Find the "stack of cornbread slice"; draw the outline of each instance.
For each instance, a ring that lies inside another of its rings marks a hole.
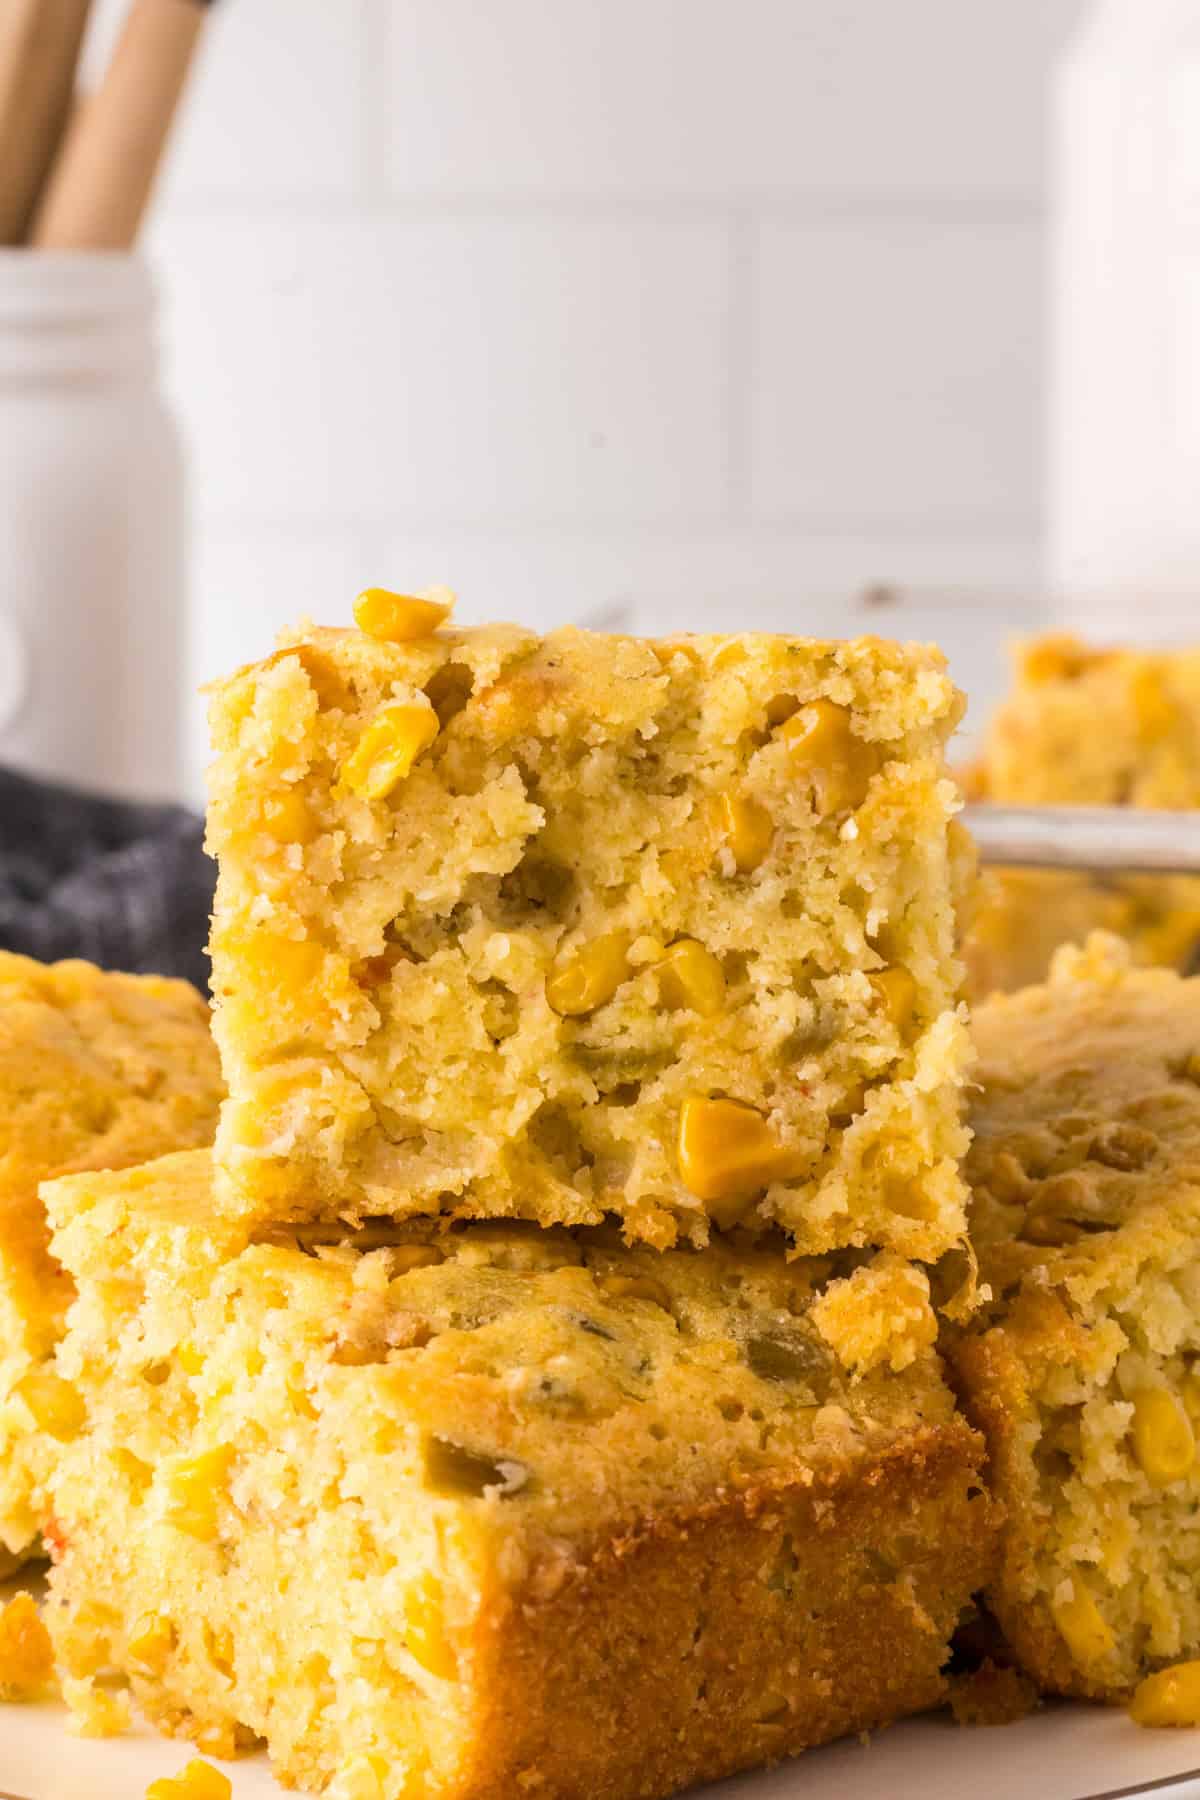
[[[655,1796],[934,1704],[958,1613],[991,1575],[998,1513],[982,1482],[983,1440],[955,1409],[939,1357],[928,1267],[961,1249],[966,1218],[960,1097],[968,1055],[955,952],[956,904],[970,874],[943,752],[962,705],[934,650],[749,636],[658,641],[446,625],[444,605],[372,591],[358,604],[359,631],[305,630],[216,689],[210,840],[221,866],[213,939],[215,1027],[229,1092],[215,1146],[114,1175],[80,1174],[45,1187],[59,1257],[79,1291],[57,1367],[87,1417],[63,1449],[54,1486],[52,1631],[70,1694],[84,1710],[121,1681],[151,1718],[217,1752],[264,1738],[282,1780],[344,1800]]]

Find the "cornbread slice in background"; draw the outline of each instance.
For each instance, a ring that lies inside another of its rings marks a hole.
[[[87,1713],[89,1678],[114,1670],[155,1723],[219,1753],[260,1734],[283,1781],[345,1800],[500,1800],[522,1792],[613,1800],[668,1791],[935,1704],[958,1610],[989,1573],[996,1521],[980,1477],[981,1441],[956,1412],[935,1351],[927,1288],[898,1354],[840,1361],[853,1296],[872,1308],[871,1264],[838,1278],[832,1263],[714,1240],[705,1251],[626,1249],[613,1227],[571,1233],[512,1223],[373,1225],[348,1244],[320,1226],[258,1242],[212,1213],[210,1157],[196,1152],[116,1176],[74,1177],[47,1187],[57,1251],[80,1288],[59,1367],[87,1408],[87,1431],[69,1446],[57,1476],[49,1621],[69,1693]]]
[[[973,1110],[971,1233],[992,1305],[951,1348],[966,1409],[986,1431],[994,1489],[1008,1515],[1000,1573],[988,1599],[1024,1668],[1050,1692],[1116,1700],[1154,1668],[1200,1652],[1200,1476],[1194,1436],[1200,1416],[1200,980],[1132,967],[1128,945],[1096,933],[1085,950],[1060,949],[1048,985],[993,999],[973,1016],[981,1091]]]
[[[966,1035],[956,1012],[955,902],[967,868],[942,752],[963,705],[936,650],[869,639],[838,644],[756,635],[654,641],[502,626],[391,641],[362,632],[309,629],[215,689],[209,842],[221,865],[213,933],[215,1024],[231,1095],[220,1122],[218,1205],[255,1221],[388,1215],[521,1216],[543,1223],[592,1224],[613,1213],[631,1241],[704,1244],[712,1227],[783,1228],[796,1252],[867,1243],[935,1259],[963,1230],[959,1104]]]
[[[34,1549],[42,1521],[46,1474],[62,1442],[78,1424],[77,1404],[53,1374],[52,1358],[72,1292],[71,1283],[50,1254],[47,1225],[37,1188],[44,1178],[80,1170],[124,1167],[167,1152],[211,1143],[222,1086],[205,1003],[190,985],[178,980],[107,973],[79,960],[46,965],[0,951],[0,1544],[12,1562]]]
[[[971,798],[1012,805],[1111,805],[1187,809],[1200,806],[1200,650],[1156,651],[1091,647],[1072,636],[1046,635],[1018,645],[1013,688],[988,725],[979,759],[964,777]],[[1104,879],[1076,874],[994,870],[985,873],[965,950],[973,995],[1013,989],[1044,980],[1054,948],[1101,928],[1127,937],[1139,962],[1189,969],[1200,947],[1200,878],[1139,875]]]

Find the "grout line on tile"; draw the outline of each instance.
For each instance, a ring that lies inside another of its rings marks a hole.
[[[756,352],[754,337],[754,286],[757,245],[756,222],[751,214],[739,211],[732,216],[729,227],[729,287],[726,337],[725,404],[728,502],[731,518],[736,524],[746,521],[750,502],[752,402]]]

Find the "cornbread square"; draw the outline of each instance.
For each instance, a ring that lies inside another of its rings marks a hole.
[[[1045,635],[1018,646],[1013,688],[989,725],[978,761],[965,777],[972,798],[1010,805],[1111,805],[1187,809],[1200,805],[1200,650],[1154,651],[1090,647],[1074,636]],[[973,993],[980,997],[1044,980],[1053,949],[1099,928],[1129,939],[1140,962],[1189,969],[1200,946],[1200,881],[1193,877],[1157,876],[1102,877],[1025,871],[988,871],[965,950]]]
[[[359,632],[309,629],[215,689],[209,840],[221,866],[212,939],[217,1035],[231,1092],[218,1133],[218,1206],[256,1222],[377,1216],[524,1217],[545,1224],[592,1224],[613,1213],[632,1242],[704,1244],[712,1227],[784,1228],[796,1253],[866,1243],[933,1260],[962,1232],[959,1101],[966,1035],[956,1012],[955,899],[964,861],[942,749],[962,707],[937,650],[882,642],[826,643],[759,635],[655,641],[499,626],[391,642]]]
[[[222,1754],[253,1734],[264,1739],[283,1782],[346,1800],[499,1800],[520,1793],[630,1800],[782,1756],[937,1702],[949,1637],[961,1606],[989,1572],[995,1518],[980,1478],[981,1441],[956,1412],[936,1354],[929,1296],[901,1355],[842,1365],[843,1318],[821,1310],[855,1292],[870,1311],[875,1263],[836,1278],[829,1263],[714,1240],[704,1252],[623,1247],[616,1229],[545,1230],[519,1222],[375,1225],[341,1243],[335,1227],[303,1226],[258,1242],[212,1212],[210,1158],[198,1152],[116,1176],[70,1178],[46,1188],[58,1252],[80,1287],[59,1367],[85,1403],[89,1422],[58,1470],[50,1624],[68,1689],[84,1706],[92,1677],[121,1677],[156,1724]]]
[[[981,1089],[973,1115],[971,1234],[992,1299],[990,1310],[953,1346],[953,1360],[964,1401],[987,1435],[993,1484],[1008,1516],[1000,1572],[988,1598],[1025,1669],[1050,1692],[1117,1700],[1146,1672],[1200,1651],[1200,1472],[1194,1446],[1200,1411],[1200,980],[1132,966],[1128,946],[1097,933],[1084,950],[1060,949],[1047,985],[992,1000],[974,1014]]]
[[[205,1003],[191,986],[180,980],[106,973],[80,960],[47,965],[0,951],[0,1546],[10,1566],[35,1548],[43,1515],[45,1479],[63,1438],[73,1427],[76,1409],[53,1375],[52,1359],[73,1288],[50,1253],[46,1218],[37,1192],[47,1177],[83,1170],[123,1167],[169,1151],[211,1144],[222,1087]]]

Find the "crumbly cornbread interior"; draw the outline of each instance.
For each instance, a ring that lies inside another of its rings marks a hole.
[[[1189,809],[1200,805],[1200,650],[1157,651],[1093,647],[1071,635],[1049,634],[1018,645],[1012,689],[988,725],[979,759],[964,777],[971,798],[1013,805],[1111,805]],[[1073,874],[993,870],[985,873],[965,952],[974,996],[1044,981],[1053,950],[1098,928],[1118,933],[1132,944],[1138,962],[1189,969],[1200,945],[1200,879],[1174,876],[1091,877]]]
[[[994,1521],[979,1475],[979,1441],[957,1414],[923,1324],[903,1357],[842,1364],[820,1307],[869,1272],[714,1239],[704,1252],[627,1249],[611,1227],[571,1234],[517,1223],[372,1225],[349,1242],[311,1225],[258,1241],[212,1214],[210,1157],[199,1152],[112,1177],[73,1178],[47,1187],[59,1252],[80,1288],[59,1370],[85,1403],[88,1423],[58,1472],[50,1622],[69,1689],[85,1708],[87,1682],[115,1672],[154,1721],[219,1753],[261,1734],[284,1780],[342,1797],[490,1796],[522,1790],[537,1769],[546,1794],[659,1792],[932,1702],[956,1614],[987,1571]]]
[[[362,632],[308,629],[215,689],[209,839],[221,867],[212,942],[217,1033],[232,1094],[220,1126],[219,1204],[250,1219],[427,1215],[523,1217],[578,1226],[616,1215],[630,1240],[705,1243],[711,1227],[783,1228],[797,1253],[868,1243],[933,1260],[960,1236],[963,1221],[958,1090],[966,1051],[956,1007],[955,904],[970,859],[950,820],[957,802],[942,756],[962,706],[936,650],[868,639],[836,644],[755,635],[658,641],[494,627],[389,643]]]
[[[161,1153],[211,1143],[222,1087],[205,1003],[184,981],[106,973],[80,960],[47,965],[0,951],[0,1549],[15,1562],[35,1547],[42,1516],[46,1475],[75,1411],[59,1390],[51,1363],[73,1289],[49,1251],[48,1228],[37,1185],[46,1178],[79,1170],[125,1167]]]
[[[996,1490],[1009,1513],[1001,1575],[990,1598],[1003,1626],[1029,1671],[1050,1691],[1117,1699],[1148,1671],[1200,1649],[1200,1477],[1195,1444],[1200,1395],[1200,981],[1132,967],[1129,946],[1098,933],[1084,950],[1059,950],[1047,985],[987,1003],[973,1017],[981,1090],[973,1109],[971,1235],[993,1300],[953,1353],[967,1406],[986,1429]]]

